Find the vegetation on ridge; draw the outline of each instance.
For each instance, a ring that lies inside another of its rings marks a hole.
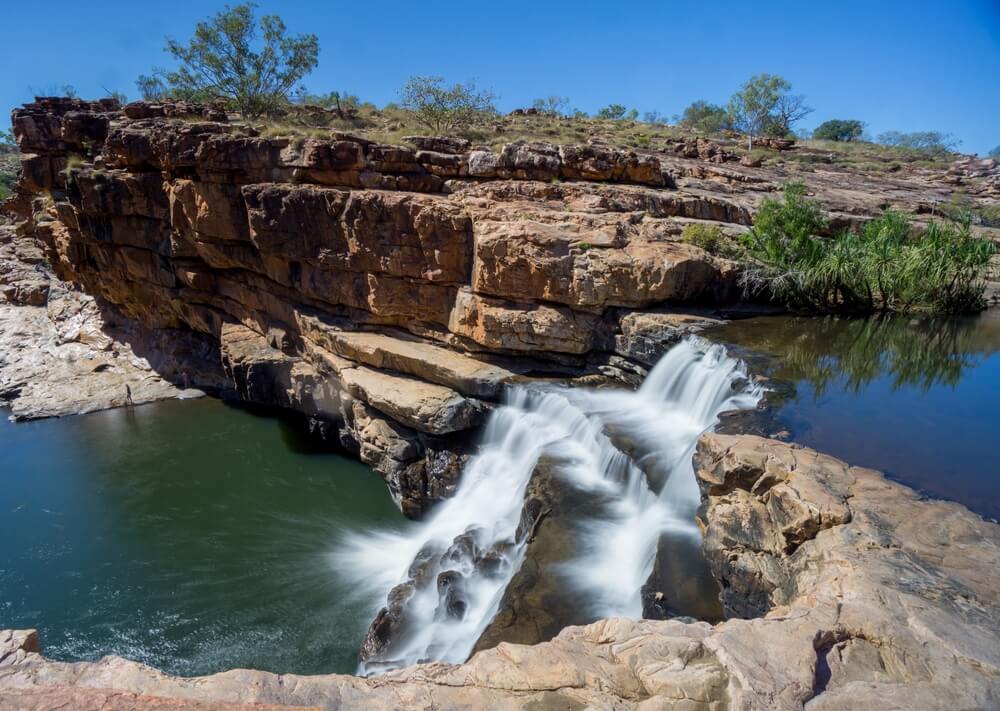
[[[13,135],[10,131],[0,130],[0,202],[6,200],[12,192],[20,162],[20,153]]]
[[[782,77],[765,73],[752,77],[732,96],[726,110],[735,128],[745,134],[748,140],[748,150],[752,150],[754,137],[764,135],[783,136],[789,133],[793,125],[810,113],[812,109],[806,106],[803,96],[790,94],[791,84]]]
[[[933,222],[923,228],[912,225],[906,216],[889,210],[857,232],[846,231],[826,238],[827,224],[817,203],[808,199],[803,183],[788,183],[781,199],[765,199],[755,216],[753,227],[744,238],[748,258],[742,279],[748,294],[767,296],[789,307],[824,312],[912,311],[922,309],[945,313],[970,312],[983,309],[985,282],[996,247],[992,240],[971,234],[969,222]]]
[[[401,107],[412,112],[415,118],[421,125],[437,134],[465,128],[496,114],[494,103],[494,94],[487,90],[478,90],[473,82],[448,86],[442,77],[432,76],[412,76],[400,91]]]
[[[821,124],[813,131],[812,136],[813,140],[826,140],[838,142],[848,142],[857,140],[861,138],[864,130],[864,123],[857,120],[839,120],[835,119],[826,121]]]
[[[153,75],[139,77],[137,84],[144,98],[160,98],[166,95],[197,100],[227,99],[246,119],[272,113],[289,99],[289,95],[298,82],[318,64],[319,40],[314,34],[286,36],[286,28],[279,16],[263,15],[258,22],[255,16],[256,5],[248,3],[221,11],[208,21],[198,23],[193,37],[186,46],[170,38],[165,49],[180,65],[175,71],[155,70]]]

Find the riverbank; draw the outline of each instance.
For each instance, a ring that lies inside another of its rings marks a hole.
[[[225,386],[216,353],[188,332],[155,332],[120,317],[111,308],[54,275],[39,245],[17,237],[14,224],[0,224],[0,404],[9,408],[12,419],[19,420],[64,416],[163,400],[199,398],[206,393],[195,384],[217,393]]]
[[[826,452],[855,464],[878,469],[893,479],[932,497],[956,501],[989,518],[1000,519],[1000,479],[1000,453],[993,444],[998,408],[995,395],[1000,389],[1000,309],[991,309],[978,315],[945,319],[884,314],[865,318],[767,316],[735,321],[705,331],[705,337],[726,346],[731,353],[747,362],[750,370],[767,384],[763,409],[749,416],[733,415],[725,431],[764,434]]]

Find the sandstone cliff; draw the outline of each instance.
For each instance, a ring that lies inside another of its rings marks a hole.
[[[380,145],[347,136],[305,140],[256,138],[210,111],[188,107],[50,100],[14,112],[14,129],[24,155],[15,208],[26,221],[20,231],[45,245],[55,272],[147,329],[194,332],[217,346],[231,386],[243,399],[300,410],[329,426],[348,448],[383,475],[404,512],[414,516],[453,487],[468,437],[456,434],[477,427],[504,382],[526,372],[581,369],[617,329],[618,307],[646,306],[668,300],[714,300],[728,288],[729,265],[675,239],[677,227],[668,216],[708,212],[722,219],[747,221],[746,209],[724,201],[699,200],[632,184],[661,186],[667,181],[656,158],[613,150],[514,144],[498,154],[451,139],[413,139],[414,148]],[[612,185],[552,184],[558,178],[611,181]]]
[[[160,333],[198,357],[197,364],[171,363],[150,398],[193,386],[231,391],[245,400],[302,411],[383,476],[404,513],[415,517],[452,490],[473,430],[501,393],[503,383],[530,376],[599,374],[633,383],[691,321],[670,311],[680,306],[717,306],[736,299],[735,265],[679,240],[680,231],[693,220],[712,220],[734,235],[748,226],[755,206],[789,177],[786,171],[719,164],[719,154],[697,142],[691,150],[621,150],[599,142],[583,145],[514,142],[495,150],[455,138],[411,137],[403,147],[332,132],[329,138],[265,138],[217,110],[197,105],[42,99],[13,112],[13,128],[22,152],[22,170],[10,208],[21,218],[18,244],[43,245],[56,276],[96,298],[100,313],[132,334],[123,341],[155,367],[165,361]],[[833,172],[803,175],[839,224],[866,219],[887,204],[921,215],[949,196],[954,187],[925,177],[876,181],[859,176],[848,185]],[[13,300],[44,302],[45,293],[17,269],[0,279]],[[22,396],[14,414],[25,418],[68,411]],[[24,376],[8,376],[16,401]],[[116,403],[109,393],[93,406]],[[224,373],[204,364],[222,362]]]
[[[550,642],[530,647],[503,643],[459,666],[437,663],[407,668],[371,680],[338,675],[307,677],[238,670],[195,679],[172,678],[142,665],[116,658],[77,663],[52,662],[39,655],[39,639],[32,631],[0,632],[0,708],[49,708],[60,705],[81,709],[166,708],[190,702],[216,708],[260,708],[255,704],[348,709],[530,708],[811,710],[857,708],[934,709],[994,709],[1000,701],[1000,588],[995,563],[1000,545],[1000,528],[956,504],[924,500],[873,471],[855,467],[804,448],[750,436],[707,435],[697,453],[707,551],[731,612],[754,619],[731,619],[713,626],[703,622],[609,620],[567,629]]]

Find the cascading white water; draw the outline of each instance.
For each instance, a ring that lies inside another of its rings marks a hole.
[[[640,592],[653,567],[661,534],[698,535],[693,516],[700,500],[691,460],[698,436],[715,424],[721,411],[755,406],[760,394],[739,362],[727,356],[723,347],[690,337],[670,350],[650,373],[638,391],[590,390],[561,387],[512,387],[488,421],[479,453],[468,463],[455,495],[438,507],[430,518],[401,533],[368,532],[348,534],[336,556],[338,567],[356,572],[359,587],[384,602],[391,588],[414,577],[415,561],[432,561],[430,570],[420,570],[415,576],[432,581],[449,570],[460,574],[462,604],[450,614],[444,609],[439,584],[417,584],[406,604],[407,633],[393,642],[390,656],[372,664],[362,663],[359,673],[370,673],[430,659],[462,663],[498,610],[504,591],[523,560],[528,541],[517,537],[527,486],[542,455],[557,461],[557,472],[578,489],[595,492],[611,502],[605,515],[583,521],[578,552],[562,571],[568,581],[587,596],[593,617],[619,615],[639,617],[642,611]],[[625,434],[641,457],[638,463],[614,446],[609,431]],[[642,464],[650,462],[661,475],[651,484]],[[493,556],[493,566],[481,566],[483,551]]]

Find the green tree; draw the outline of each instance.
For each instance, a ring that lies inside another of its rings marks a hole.
[[[448,86],[443,78],[438,76],[414,76],[409,79],[400,91],[401,106],[412,112],[417,121],[430,130],[438,134],[448,131],[463,129],[496,113],[494,103],[495,95],[490,91],[477,89],[474,82]]]
[[[551,95],[544,98],[534,99],[532,106],[544,114],[552,116],[562,116],[567,114],[570,101],[569,97]]]
[[[730,99],[727,110],[736,128],[748,136],[748,149],[753,150],[753,137],[761,135],[770,127],[781,121],[779,110],[781,102],[791,88],[790,83],[782,77],[765,73],[751,77]]]
[[[813,139],[818,140],[824,140],[840,142],[848,142],[856,140],[860,138],[864,130],[864,123],[857,120],[828,120],[819,125],[813,132]]]
[[[165,96],[192,99],[227,99],[246,119],[272,113],[287,100],[289,93],[302,77],[315,68],[318,62],[319,43],[315,34],[287,36],[285,23],[276,15],[264,15],[257,21],[254,4],[248,3],[226,8],[207,21],[197,23],[194,35],[187,45],[168,38],[166,51],[180,64],[175,71],[155,70],[153,75],[139,77],[137,85],[144,98],[161,98]]]
[[[627,107],[621,104],[614,103],[600,109],[595,115],[596,118],[601,119],[620,120],[624,118],[628,109]]]
[[[720,133],[732,127],[732,119],[725,107],[709,103],[703,100],[698,100],[689,105],[684,111],[679,122],[687,127],[711,134]]]

